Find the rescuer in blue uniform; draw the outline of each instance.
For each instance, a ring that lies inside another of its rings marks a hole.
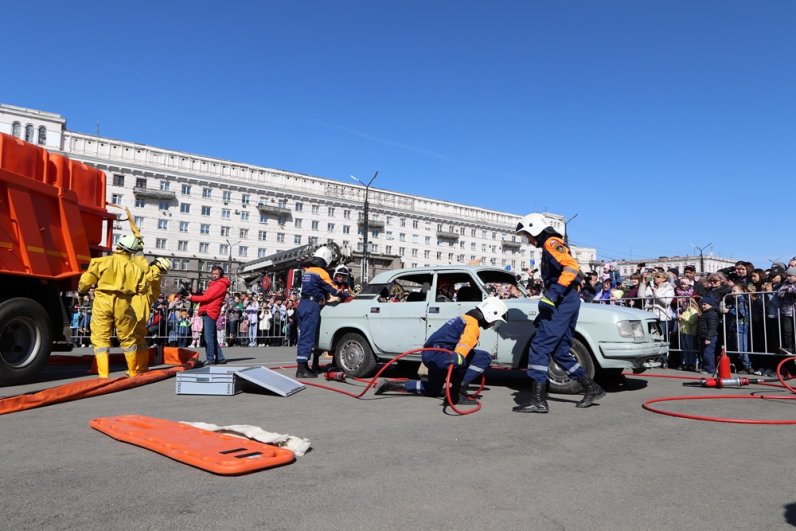
[[[434,397],[438,396],[442,390],[446,380],[448,368],[454,366],[451,378],[451,400],[453,404],[474,405],[474,401],[461,392],[461,386],[467,384],[482,375],[491,362],[491,357],[488,352],[475,349],[480,336],[480,330],[489,328],[499,321],[505,323],[507,308],[501,300],[495,297],[488,297],[475,308],[460,316],[450,319],[427,339],[424,348],[440,348],[453,351],[453,356],[449,352],[435,351],[423,351],[422,358],[428,369],[428,381],[411,380],[406,382],[398,382],[387,380],[377,389],[376,394],[395,391]]]
[[[297,378],[316,378],[317,374],[309,369],[308,363],[312,355],[320,322],[321,304],[325,302],[327,295],[344,298],[348,297],[348,291],[338,290],[333,283],[328,273],[325,269],[332,260],[332,251],[326,247],[320,247],[310,261],[302,266],[303,270],[301,292],[301,300],[297,310],[297,318],[299,330],[299,336],[297,346]]]
[[[578,381],[585,391],[585,397],[575,406],[581,408],[588,407],[605,395],[605,391],[590,378],[570,351],[571,344],[581,303],[577,289],[580,269],[578,263],[571,255],[568,247],[543,214],[533,213],[524,217],[518,224],[516,232],[527,237],[530,244],[543,249],[542,256],[541,273],[545,292],[539,303],[539,313],[535,323],[537,330],[530,344],[528,374],[532,381],[532,393],[530,402],[513,408],[514,412],[531,413],[548,413],[549,409],[546,399],[546,389],[549,365],[551,356],[570,378]]]

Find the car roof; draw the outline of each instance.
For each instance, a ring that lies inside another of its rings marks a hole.
[[[516,273],[498,267],[490,266],[476,266],[454,265],[442,265],[438,266],[434,266],[411,268],[404,268],[384,271],[379,273],[371,279],[369,283],[374,284],[386,283],[391,279],[398,274],[442,273],[449,272],[469,272],[477,276],[477,273],[486,271],[494,273],[497,272],[513,275]]]

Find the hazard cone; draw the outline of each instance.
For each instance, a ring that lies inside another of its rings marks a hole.
[[[717,368],[718,376],[719,379],[726,379],[731,378],[731,366],[729,357],[726,354],[726,350],[722,349],[720,356],[719,361]]]

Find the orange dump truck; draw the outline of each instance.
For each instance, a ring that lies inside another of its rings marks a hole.
[[[64,297],[67,292],[75,290],[79,276],[86,269],[91,258],[108,251],[114,216],[105,209],[106,175],[101,171],[5,134],[0,135],[0,385],[17,383],[30,379],[45,365],[52,350],[70,348],[70,316]]]

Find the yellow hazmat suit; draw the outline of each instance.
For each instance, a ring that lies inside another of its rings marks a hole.
[[[160,283],[162,272],[161,268],[155,264],[150,265],[142,254],[133,257],[133,261],[144,273],[145,286],[143,292],[133,296],[132,305],[137,320],[135,331],[137,350],[137,372],[142,373],[148,371],[149,353],[149,348],[146,338],[149,319],[153,302],[157,299],[161,292]]]
[[[130,376],[138,375],[137,365],[135,328],[137,320],[132,304],[133,296],[145,290],[144,271],[136,265],[131,255],[118,248],[112,255],[92,259],[87,270],[80,278],[78,288],[79,292],[84,293],[96,284],[91,326],[91,341],[93,346],[100,378],[109,378],[109,354],[112,332],[114,328],[122,350],[125,356]]]

